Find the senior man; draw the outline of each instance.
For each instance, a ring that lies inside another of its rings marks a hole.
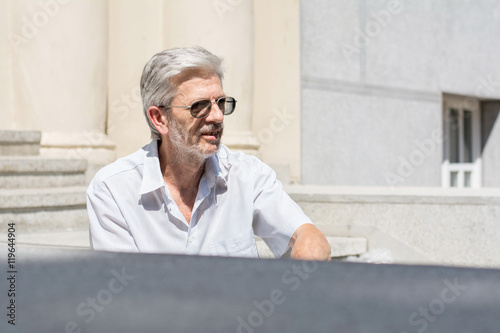
[[[145,66],[141,79],[141,92],[144,112],[151,131],[152,141],[133,154],[120,159],[100,170],[93,179],[87,191],[87,205],[90,221],[90,240],[93,249],[106,251],[187,254],[250,257],[258,257],[254,235],[261,236],[277,258],[291,249],[290,256],[297,259],[330,260],[330,247],[325,237],[285,192],[272,169],[255,157],[231,151],[221,143],[224,116],[234,113],[237,101],[224,93],[222,86],[223,73],[220,58],[200,47],[169,49],[154,55]]]

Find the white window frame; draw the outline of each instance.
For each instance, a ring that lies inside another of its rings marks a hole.
[[[442,187],[451,187],[451,172],[457,172],[457,188],[464,188],[465,172],[471,172],[470,187],[475,188],[481,187],[482,179],[481,175],[482,165],[480,150],[481,150],[480,108],[480,104],[479,100],[471,97],[443,96],[443,132],[444,136],[443,145],[442,181]],[[463,115],[465,110],[472,112],[471,117],[472,159],[473,163],[450,163],[450,153],[449,142],[450,134],[449,117],[451,108],[459,111],[459,138],[458,142],[459,148],[459,159],[463,157],[464,152],[463,141],[464,130],[463,129]]]

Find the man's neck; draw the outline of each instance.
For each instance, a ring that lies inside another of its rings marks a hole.
[[[174,151],[172,146],[166,147],[165,141],[162,141],[158,148],[161,172],[167,186],[175,188],[181,195],[185,194],[186,195],[197,193],[198,185],[204,170],[205,161],[200,161],[199,159],[186,157],[180,159],[179,156],[180,152]]]

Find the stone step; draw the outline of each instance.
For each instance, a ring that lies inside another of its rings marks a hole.
[[[63,207],[71,207],[75,208],[80,207],[86,208],[86,187],[60,187],[62,188],[28,189],[4,189],[0,190],[0,212],[22,212],[23,210],[56,209]]]
[[[366,238],[354,237],[345,237],[327,236],[327,240],[329,241],[331,248],[331,258],[337,258],[351,256],[357,256],[362,254],[366,252],[368,244]],[[256,242],[259,255],[260,258],[274,258],[274,255],[262,239],[258,238],[257,237]]]
[[[0,130],[0,156],[15,156],[38,155],[40,151],[41,131],[18,131]]]
[[[53,232],[60,233],[77,230],[88,229],[88,216],[86,208],[82,207],[60,207],[57,209],[40,209],[26,210],[19,212],[10,212],[0,211],[0,227],[5,232],[7,224],[14,221],[16,224],[16,230],[19,230],[19,234],[26,233],[49,233]],[[58,237],[56,234],[54,237]]]
[[[55,231],[49,232],[45,231],[35,232],[22,232],[16,234],[16,244],[40,247],[51,248],[74,249],[90,249],[89,231],[86,226],[85,229],[77,230]],[[8,238],[6,233],[0,233],[0,244],[6,244],[7,242]]]
[[[87,165],[87,161],[84,159],[68,159],[44,158],[37,156],[0,156],[0,173],[74,173],[85,172]]]
[[[73,218],[77,217],[79,223],[71,225],[63,222],[56,225],[52,222],[51,227],[57,230],[50,232],[46,225],[42,228],[38,228],[33,222],[35,221],[34,217],[26,224],[26,214],[21,214],[23,220],[17,217],[16,227],[24,223],[23,233],[18,237],[17,242],[21,244],[53,247],[74,248],[90,248],[89,241],[88,224],[86,218],[86,211],[84,217],[78,215],[75,210]],[[332,248],[332,257],[337,257],[356,256],[365,254],[367,250],[367,241],[365,238],[345,237],[327,237]],[[263,240],[257,237],[256,242],[260,258],[275,258]],[[63,214],[60,212],[58,214],[67,218],[68,211]],[[6,236],[0,239],[0,244],[2,239],[6,239]],[[26,226],[30,227],[26,231]]]
[[[339,257],[356,256],[364,254],[368,249],[368,242],[366,238],[358,237],[340,237],[327,237],[331,247],[331,251],[332,257]]]
[[[44,188],[68,186],[82,186],[86,185],[85,172],[87,168],[87,161],[83,159],[54,159],[44,158],[37,156],[0,156],[0,188],[5,189],[36,188]]]
[[[0,225],[4,226],[8,223],[15,222],[19,229],[23,232],[52,231],[56,230],[61,231],[86,228],[88,224],[86,205],[85,187],[68,187],[40,189],[14,189],[8,190],[4,189],[0,190]]]
[[[67,173],[65,174],[42,174],[28,175],[24,174],[8,175],[0,175],[0,188],[5,189],[41,188],[62,187],[85,186],[86,182],[86,178],[85,174],[71,174]]]

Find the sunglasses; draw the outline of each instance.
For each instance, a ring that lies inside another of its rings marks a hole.
[[[159,106],[157,107],[166,109],[173,108],[182,108],[190,111],[192,117],[197,118],[205,118],[210,114],[211,108],[213,104],[217,104],[217,107],[221,110],[224,115],[229,115],[233,113],[236,105],[236,101],[234,98],[225,96],[226,97],[221,97],[212,102],[211,100],[207,99],[202,100],[198,100],[192,103],[191,106]]]

